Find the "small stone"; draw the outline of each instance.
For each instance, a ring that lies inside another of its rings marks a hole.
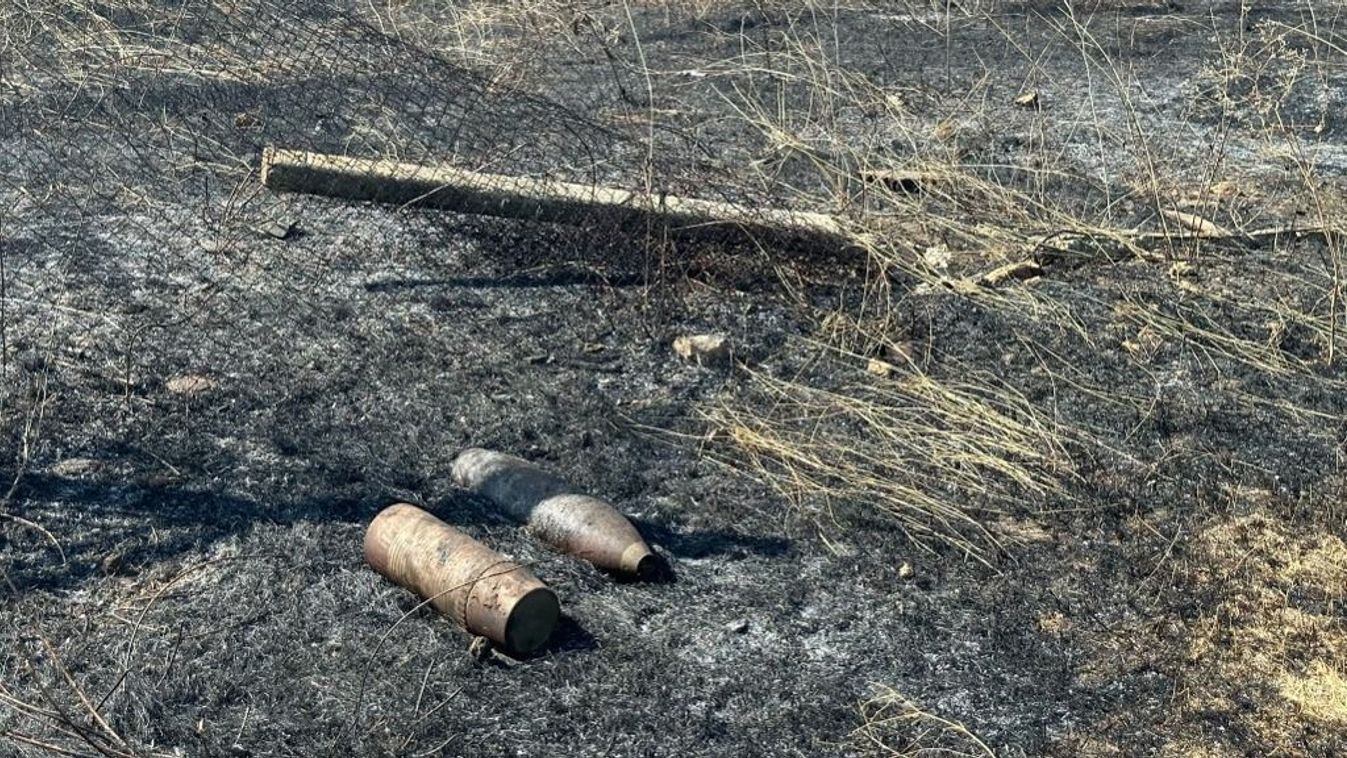
[[[166,389],[171,393],[185,395],[199,394],[213,389],[216,385],[214,380],[202,375],[186,374],[170,378],[165,384]]]
[[[1054,611],[1040,614],[1038,618],[1038,625],[1041,631],[1053,634],[1060,634],[1070,627],[1068,619],[1060,612]]]
[[[217,238],[209,238],[200,241],[199,245],[202,251],[214,255],[223,254],[229,252],[230,246],[227,241]]]
[[[872,358],[868,361],[867,368],[868,373],[881,377],[888,377],[893,374],[896,369],[893,365],[881,360]]]
[[[731,634],[746,634],[750,628],[750,622],[746,619],[741,619],[730,622],[724,629]]]
[[[1039,93],[1035,90],[1030,90],[1015,98],[1014,103],[1017,106],[1023,108],[1038,108],[1040,103]]]
[[[122,566],[124,555],[119,551],[104,556],[99,563],[99,568],[101,573],[106,576],[111,576],[118,573]]]
[[[1211,185],[1207,190],[1210,195],[1220,199],[1228,199],[1245,193],[1238,182],[1230,180],[1222,180]]]
[[[51,466],[49,472],[56,476],[72,478],[76,478],[93,473],[101,466],[100,462],[93,459],[76,457],[63,460]]]
[[[236,115],[234,121],[235,127],[241,129],[254,128],[261,125],[261,118],[255,114],[247,112],[243,112]]]
[[[725,335],[709,334],[703,335],[686,335],[677,337],[673,343],[674,352],[686,360],[694,360],[700,364],[716,363],[728,360],[730,353],[729,339]]]
[[[490,660],[494,654],[494,649],[489,640],[483,636],[476,636],[470,643],[467,650],[469,657],[478,662],[484,662]]]
[[[256,231],[260,234],[280,240],[285,240],[291,238],[296,230],[296,225],[292,222],[282,219],[273,219],[265,222],[255,227]]]
[[[982,275],[978,282],[985,286],[993,287],[1011,280],[1026,281],[1041,275],[1042,271],[1041,267],[1036,261],[1027,260],[1008,263]]]
[[[952,261],[952,255],[949,249],[946,245],[941,244],[928,247],[922,252],[922,259],[925,264],[934,270],[941,271],[948,269]]]
[[[905,580],[910,579],[914,576],[915,572],[910,563],[905,561],[899,566],[898,573],[899,578]]]
[[[1169,268],[1168,273],[1170,277],[1175,279],[1195,277],[1197,274],[1197,267],[1192,263],[1185,261],[1175,261]]]

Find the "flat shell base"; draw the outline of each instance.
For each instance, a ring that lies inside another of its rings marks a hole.
[[[506,622],[505,635],[505,643],[510,652],[525,654],[531,653],[543,645],[551,635],[557,624],[560,608],[558,599],[554,592],[547,588],[539,588],[529,592],[517,601]]]

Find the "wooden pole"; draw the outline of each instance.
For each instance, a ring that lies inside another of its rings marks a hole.
[[[679,236],[746,235],[751,238],[815,243],[834,248],[846,245],[846,236],[834,218],[825,214],[754,208],[731,203],[667,195],[655,196],[606,187],[538,178],[481,173],[442,165],[431,166],[378,159],[369,159],[267,147],[262,154],[262,182],[270,189],[402,205],[429,206],[457,212],[598,228],[639,228],[652,218]]]

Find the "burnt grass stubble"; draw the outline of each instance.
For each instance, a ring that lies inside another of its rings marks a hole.
[[[989,569],[948,551],[924,552],[864,508],[846,508],[826,550],[813,520],[795,513],[778,494],[699,457],[698,446],[656,430],[697,433],[696,408],[741,386],[742,371],[684,364],[667,347],[676,333],[718,331],[732,335],[738,361],[787,376],[805,369],[789,338],[809,333],[815,317],[855,298],[864,266],[846,257],[787,256],[813,282],[804,303],[784,292],[761,254],[736,248],[682,249],[654,261],[637,234],[622,240],[549,227],[298,197],[283,200],[300,233],[283,240],[248,234],[233,242],[231,269],[191,311],[175,307],[175,295],[192,284],[133,268],[148,242],[127,236],[73,254],[37,243],[56,228],[3,230],[11,293],[66,303],[65,311],[11,306],[3,431],[17,451],[29,408],[45,410],[22,473],[6,455],[0,484],[22,474],[8,510],[49,530],[61,547],[16,522],[4,524],[0,672],[7,690],[39,704],[53,698],[78,712],[39,637],[50,641],[85,691],[98,700],[110,726],[133,745],[196,755],[403,754],[435,748],[458,755],[818,755],[851,753],[858,703],[886,684],[973,731],[1004,755],[1074,754],[1073,737],[1093,730],[1130,755],[1158,751],[1176,734],[1254,755],[1269,749],[1239,720],[1240,703],[1174,725],[1168,711],[1186,670],[1185,627],[1218,603],[1222,591],[1165,571],[1158,590],[1134,591],[1159,565],[1184,563],[1190,546],[1179,535],[1236,514],[1226,484],[1271,491],[1274,512],[1298,529],[1342,532],[1330,503],[1341,499],[1342,429],[1247,404],[1227,386],[1341,415],[1343,399],[1306,375],[1275,379],[1180,341],[1167,342],[1144,368],[1122,350],[1096,351],[1059,325],[938,290],[919,294],[896,282],[911,338],[928,345],[933,376],[988,366],[1053,414],[1129,450],[1077,447],[1071,504],[1024,502],[1050,539],[1006,548]],[[362,528],[381,507],[399,498],[418,503],[533,569],[562,595],[566,618],[547,650],[528,661],[474,662],[464,634],[362,565]],[[672,584],[623,583],[537,546],[518,527],[449,483],[448,462],[467,445],[507,450],[536,460],[627,511],[677,572]],[[1039,287],[1072,307],[1099,341],[1111,341],[1112,305],[1124,299],[1168,303],[1179,294],[1157,263],[1048,265]],[[1286,249],[1242,251],[1202,265],[1206,280],[1255,295],[1260,282],[1241,277],[1249,266],[1293,265],[1325,254],[1311,240]],[[749,16],[653,28],[651,59],[720,55],[726,29]],[[1054,380],[1031,345],[1045,344],[1097,386],[1155,399],[1149,415],[1130,412]],[[906,43],[914,80],[946,51],[939,40],[883,40],[855,27],[857,56]],[[1152,629],[1140,654],[1118,639],[1118,675],[1086,684],[1077,674],[1112,632],[1126,636]],[[1163,41],[1122,51],[1143,70],[1193,67],[1197,48]],[[1298,749],[1325,756],[1343,749],[1340,736],[1306,727]],[[164,381],[180,374],[205,374],[216,386],[201,393],[171,394]],[[952,58],[965,74],[978,68],[972,35]],[[110,328],[103,313],[135,314],[136,332]],[[1059,612],[1077,625],[1049,632],[1040,620]],[[1232,14],[1225,3],[1184,12]],[[1154,529],[1128,526],[1141,513]],[[208,255],[188,245],[174,255]]]

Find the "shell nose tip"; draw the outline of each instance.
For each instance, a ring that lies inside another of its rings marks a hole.
[[[653,582],[666,582],[672,580],[673,575],[671,566],[664,558],[650,550],[646,545],[637,543],[628,548],[623,557],[622,568],[624,572],[640,581]]]

